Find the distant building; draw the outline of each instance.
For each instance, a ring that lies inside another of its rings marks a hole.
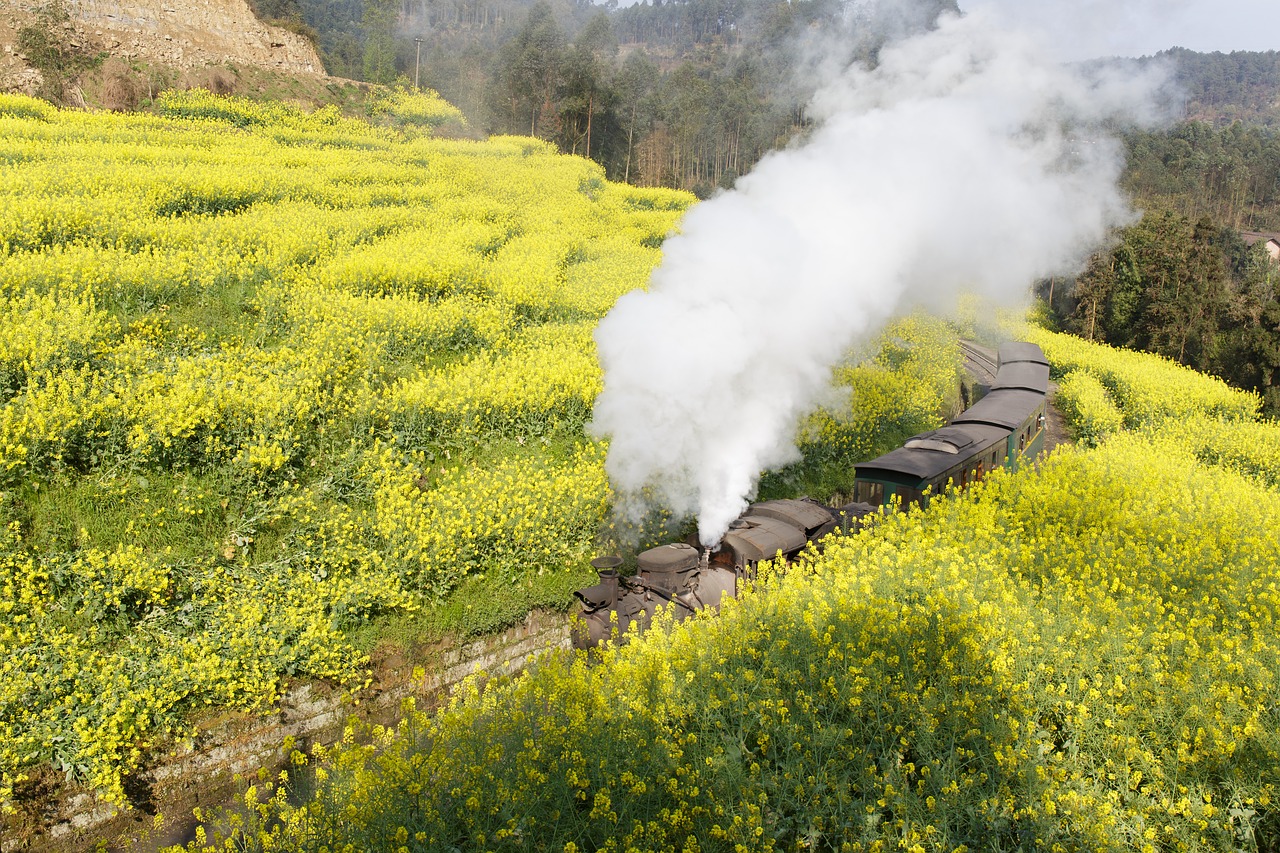
[[[1252,246],[1260,242],[1263,242],[1268,253],[1273,261],[1280,263],[1280,234],[1257,232],[1241,232],[1241,235],[1247,245]]]

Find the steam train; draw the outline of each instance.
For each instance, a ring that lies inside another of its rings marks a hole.
[[[571,630],[574,647],[586,649],[649,626],[661,606],[669,609],[677,622],[705,608],[718,609],[724,598],[735,596],[741,584],[754,578],[759,562],[780,557],[788,561],[838,528],[847,531],[861,524],[864,517],[896,506],[923,505],[953,484],[964,488],[998,467],[1015,470],[1032,462],[1043,450],[1049,365],[1038,345],[1016,342],[1000,346],[994,376],[978,402],[940,429],[917,435],[889,453],[855,466],[854,502],[830,508],[808,498],[766,501],[750,505],[712,549],[685,542],[656,546],[637,555],[637,573],[630,578],[620,575],[621,557],[608,555],[592,561],[601,582],[575,592],[580,608]]]

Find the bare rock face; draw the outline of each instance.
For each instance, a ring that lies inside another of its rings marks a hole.
[[[111,54],[129,60],[136,60],[183,69],[192,69],[228,63],[265,68],[293,75],[326,76],[315,47],[301,35],[258,21],[245,0],[63,0],[77,31]],[[12,90],[30,89],[32,73],[16,50],[17,31],[32,20],[41,0],[0,0],[0,88]]]

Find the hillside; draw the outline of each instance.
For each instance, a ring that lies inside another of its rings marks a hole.
[[[1186,95],[1185,117],[1189,120],[1224,125],[1237,121],[1276,128],[1280,125],[1280,51],[1257,52],[1237,51],[1225,54],[1219,52],[1201,53],[1179,48],[1157,54],[1153,61],[1172,61],[1176,80]]]
[[[246,0],[68,0],[65,6],[71,24],[64,34],[71,47],[86,52],[104,51],[127,62],[147,63],[180,70],[234,64],[268,69],[291,75],[322,77],[325,72],[315,48],[306,38],[284,29],[262,23],[253,14]],[[34,92],[40,77],[22,59],[17,46],[18,32],[36,19],[36,4],[19,0],[0,0],[0,90]]]

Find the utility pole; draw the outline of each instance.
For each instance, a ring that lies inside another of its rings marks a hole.
[[[424,40],[420,37],[415,37],[414,40],[416,46],[415,59],[415,69],[414,86],[415,92],[419,91],[419,74],[420,52],[421,45]]]

